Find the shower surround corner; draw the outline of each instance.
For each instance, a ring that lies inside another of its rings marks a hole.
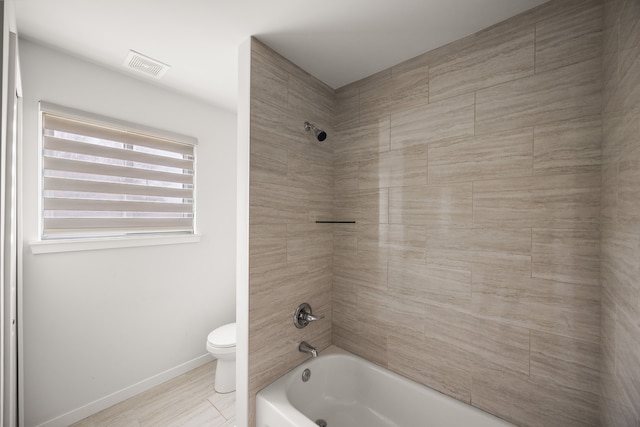
[[[600,263],[602,162],[603,2],[594,0],[552,1],[509,20],[334,91],[254,39],[252,63],[250,225],[250,407],[253,415],[256,392],[305,359],[295,347],[302,338],[320,349],[332,343],[409,378],[521,426],[583,426],[600,424]],[[329,315],[304,330],[295,330],[289,317],[297,305],[308,298],[315,312]],[[318,143],[302,129],[306,119],[328,131],[328,144]],[[356,220],[356,224],[314,224],[317,219]]]

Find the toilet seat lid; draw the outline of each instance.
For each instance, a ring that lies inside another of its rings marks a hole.
[[[217,328],[208,335],[208,342],[212,345],[216,347],[232,347],[236,345],[236,323],[230,323]]]

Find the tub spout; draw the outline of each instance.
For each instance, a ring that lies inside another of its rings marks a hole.
[[[306,341],[302,341],[299,345],[299,351],[305,353],[312,354],[310,355],[314,358],[318,356],[318,352],[314,346],[309,345]]]

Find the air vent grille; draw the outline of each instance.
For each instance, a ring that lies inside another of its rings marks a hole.
[[[170,66],[134,51],[130,50],[123,64],[128,68],[149,76],[159,79],[167,72]]]

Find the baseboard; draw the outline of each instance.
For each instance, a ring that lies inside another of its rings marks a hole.
[[[213,359],[211,355],[207,353],[192,360],[165,371],[118,391],[71,411],[38,425],[37,427],[65,427],[103,410],[154,387],[207,363]]]

